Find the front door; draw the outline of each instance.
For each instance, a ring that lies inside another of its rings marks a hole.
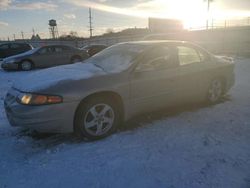
[[[178,65],[174,57],[172,52],[172,48],[168,46],[163,46],[161,45],[152,50],[145,53],[144,58],[142,58],[135,69],[131,74],[130,83],[130,89],[131,87],[130,96],[133,113],[152,111],[167,106],[174,104],[176,99],[175,92],[178,88],[177,89],[178,85],[176,84],[178,72]]]

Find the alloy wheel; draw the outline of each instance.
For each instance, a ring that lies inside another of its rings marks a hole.
[[[22,70],[27,71],[32,69],[32,64],[28,61],[24,61],[21,65]]]
[[[218,101],[220,98],[223,92],[222,83],[221,81],[216,79],[217,80],[214,80],[212,81],[208,91],[208,100],[213,103]]]
[[[115,114],[112,108],[112,107],[107,104],[96,104],[89,109],[85,115],[84,120],[84,126],[87,133],[93,136],[99,136],[103,135],[109,131],[112,127],[114,122],[115,116]]]

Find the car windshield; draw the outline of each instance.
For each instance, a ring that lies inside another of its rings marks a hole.
[[[21,54],[24,55],[31,55],[40,49],[41,48],[34,48],[32,49],[27,51]]]
[[[128,69],[131,65],[133,60],[134,59],[149,45],[134,43],[126,43],[122,44],[118,44],[108,48],[104,50],[85,61],[85,62],[94,64],[98,67],[102,68],[105,72],[114,73],[121,72]]]

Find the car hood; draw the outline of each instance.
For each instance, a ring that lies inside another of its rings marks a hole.
[[[84,63],[81,62],[69,65],[65,65],[51,68],[34,72],[32,73],[15,82],[13,86],[14,88],[24,92],[37,92],[48,89],[61,83],[67,81],[67,82],[72,81],[87,79],[91,78],[92,77],[98,76],[106,74],[103,70],[91,63]]]
[[[33,49],[31,50],[30,50],[26,52],[11,56],[4,59],[4,61],[8,61],[14,59],[20,59],[33,54],[33,53],[37,51],[37,49]]]

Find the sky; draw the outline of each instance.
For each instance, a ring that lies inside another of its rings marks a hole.
[[[88,8],[91,7],[92,11],[94,31],[93,30],[94,35],[99,35],[105,32],[109,29],[113,29],[115,31],[119,31],[126,28],[131,28],[135,27],[140,28],[144,28],[148,26],[148,17],[171,18],[182,20],[186,28],[192,28],[204,26],[206,22],[207,18],[216,20],[233,19],[245,17],[250,17],[250,0],[214,0],[210,4],[210,10],[208,14],[207,9],[207,4],[206,0],[52,0],[0,0],[0,39],[5,41],[8,37],[13,40],[14,36],[17,39],[22,38],[21,32],[23,32],[25,38],[30,38],[33,30],[43,38],[49,38],[48,20],[53,19],[57,20],[59,35],[67,34],[71,31],[76,31],[79,36],[87,37],[89,36],[88,27]]]

